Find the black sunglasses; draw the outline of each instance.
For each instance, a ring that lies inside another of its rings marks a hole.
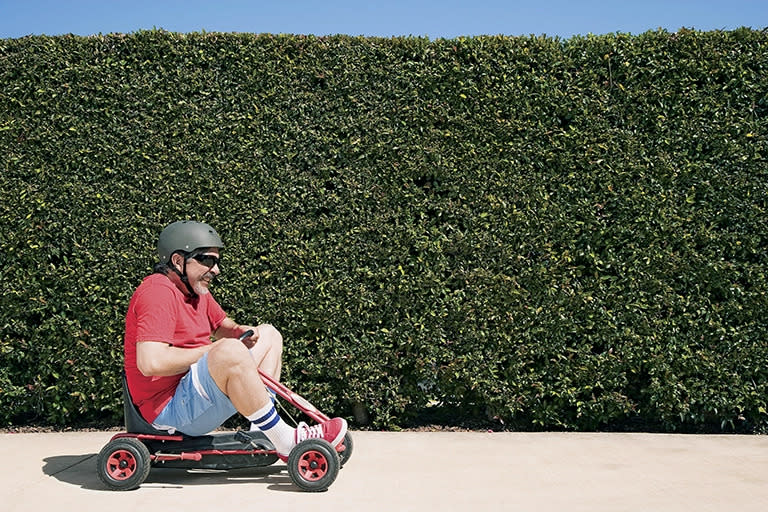
[[[204,266],[209,267],[207,268],[212,268],[217,265],[220,265],[220,258],[214,255],[204,254],[193,254],[188,257],[194,259]]]

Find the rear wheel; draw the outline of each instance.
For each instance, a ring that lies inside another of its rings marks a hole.
[[[145,481],[149,473],[151,465],[150,453],[146,446],[138,439],[130,438],[121,438],[109,442],[100,452],[97,461],[97,473],[102,482],[111,490],[123,491],[136,489]]]
[[[337,452],[328,442],[320,439],[309,439],[300,443],[291,450],[288,461],[288,472],[291,479],[296,486],[305,491],[314,492],[325,491],[335,481],[341,465]]]

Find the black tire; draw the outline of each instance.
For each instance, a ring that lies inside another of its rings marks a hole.
[[[338,453],[340,461],[340,467],[344,467],[344,466],[349,460],[353,452],[353,443],[351,435],[348,431],[345,435],[343,442],[345,449],[344,451]]]
[[[110,490],[123,491],[136,489],[145,481],[149,473],[151,465],[150,453],[146,446],[136,438],[120,438],[109,442],[100,452],[97,461],[97,472],[100,479]]]
[[[327,490],[337,477],[340,467],[340,461],[337,452],[327,441],[320,439],[310,439],[301,442],[291,450],[288,461],[288,473],[293,483],[302,490],[310,492],[319,492]]]

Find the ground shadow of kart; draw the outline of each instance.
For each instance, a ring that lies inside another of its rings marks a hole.
[[[152,467],[222,470],[270,466],[279,460],[274,446],[260,431],[217,432],[203,436],[172,435],[154,428],[139,414],[131,399],[125,377],[123,377],[124,413],[126,432],[117,434],[104,446],[97,459],[98,478],[111,490],[130,490],[138,488],[146,479]],[[341,467],[350,459],[353,447],[351,435],[347,433],[342,443],[335,448],[324,439],[308,439],[298,444],[289,454],[287,469],[292,482],[303,491],[317,492],[326,490],[335,480]],[[327,421],[329,417],[323,414],[305,399],[262,372],[262,377],[266,385],[276,393],[282,401],[289,403],[315,422]]]

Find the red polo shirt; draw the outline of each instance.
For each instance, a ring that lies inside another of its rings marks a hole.
[[[131,396],[144,418],[151,423],[160,413],[173,396],[176,388],[184,374],[165,377],[146,377],[137,369],[136,352],[136,343],[146,341],[161,342],[181,348],[195,348],[212,343],[211,334],[219,327],[226,317],[225,313],[210,293],[192,299],[187,296],[164,274],[153,274],[146,277],[133,294],[126,315],[124,349],[126,375]]]

